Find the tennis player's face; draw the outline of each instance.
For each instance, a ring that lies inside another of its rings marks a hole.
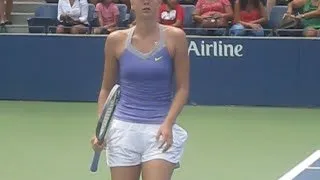
[[[135,12],[136,16],[140,16],[143,18],[155,18],[156,15],[157,17],[157,13],[162,0],[131,0],[131,6],[132,8]]]

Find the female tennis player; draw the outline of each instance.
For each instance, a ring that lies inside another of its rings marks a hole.
[[[181,160],[184,149],[184,145],[187,139],[187,132],[176,123],[177,117],[183,108],[187,100],[189,92],[189,66],[188,45],[185,33],[181,29],[162,25],[157,22],[159,6],[162,0],[131,0],[132,8],[135,12],[136,18],[136,25],[129,29],[115,31],[108,36],[105,46],[105,66],[103,80],[98,102],[99,114],[110,91],[117,81],[120,85],[120,99],[114,114],[114,119],[107,134],[106,143],[107,161],[108,165],[111,169],[111,176],[112,180],[139,180],[141,172],[143,180],[170,180],[173,172]],[[102,151],[103,147],[98,145],[95,136],[92,141],[93,149]],[[175,93],[172,91],[175,86]]]

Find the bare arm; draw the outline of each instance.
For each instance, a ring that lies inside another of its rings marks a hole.
[[[113,33],[111,33],[107,38],[106,40],[104,53],[105,55],[105,60],[103,76],[102,84],[98,100],[98,116],[99,118],[104,104],[113,86],[115,85],[117,77],[118,67],[116,55],[116,52],[117,42],[119,38],[117,32]]]
[[[291,15],[293,10],[293,2],[290,2],[288,5],[288,6],[286,14]]]
[[[231,5],[229,6],[230,5],[226,6],[225,6],[224,10],[225,8],[225,13],[222,13],[222,17],[227,19],[228,20],[233,18],[233,11]]]
[[[64,19],[64,14],[62,14],[62,2],[59,0],[58,3],[57,18],[60,22],[61,21]]]
[[[119,15],[114,17],[114,22],[108,25],[104,26],[104,27],[108,29],[108,28],[117,27],[119,18]]]
[[[177,27],[181,27],[182,25],[182,21],[180,20],[175,20],[177,21],[173,24],[172,25],[172,26]]]
[[[259,10],[262,16],[261,18],[251,22],[251,23],[256,24],[263,24],[268,21],[266,20],[268,19],[267,16],[267,14],[265,9],[262,3],[260,2],[259,6]]]
[[[276,5],[276,0],[267,0],[266,7],[266,12],[268,16],[269,17],[273,7]]]
[[[297,9],[298,8],[303,7],[306,2],[306,0],[294,0],[288,4],[287,14],[286,12],[286,14],[291,15],[293,10],[293,9]]]
[[[172,34],[173,42],[175,43],[174,60],[174,69],[176,77],[176,93],[172,104],[168,114],[166,118],[165,123],[170,124],[174,124],[175,121],[177,117],[182,110],[187,101],[189,93],[189,64],[188,45],[185,33],[180,29],[172,29]]]
[[[320,15],[320,3],[318,3],[318,8],[315,10],[301,15],[301,17],[306,18],[310,18],[319,17]]]
[[[103,26],[103,22],[102,15],[100,11],[98,11],[97,14],[98,19],[100,27],[101,26]]]
[[[198,9],[197,9],[193,12],[192,16],[193,20],[197,23],[202,23],[203,19],[203,16],[202,18]]]
[[[240,23],[242,25],[247,28],[251,28],[251,24],[247,22],[241,21],[240,18],[240,5],[239,1],[236,1],[234,9],[234,19],[236,23]]]
[[[238,0],[235,2],[234,9],[234,19],[235,23],[241,23],[240,20],[240,5],[239,0]]]
[[[84,23],[85,22],[87,21],[88,17],[88,12],[89,6],[87,0],[81,0],[80,3],[81,16],[79,17],[79,21]]]

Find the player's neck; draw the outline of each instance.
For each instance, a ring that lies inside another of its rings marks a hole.
[[[146,36],[144,35],[152,34],[153,34],[153,33],[158,31],[159,25],[155,20],[143,20],[145,21],[141,21],[139,22],[137,21],[135,29],[135,33],[141,35]]]

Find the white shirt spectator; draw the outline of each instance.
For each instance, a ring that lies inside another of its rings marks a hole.
[[[60,22],[61,21],[60,16],[64,14],[69,16],[74,20],[78,20],[85,24],[88,24],[88,19],[87,21],[88,15],[88,4],[87,0],[74,0],[74,2],[73,6],[70,5],[70,1],[68,0],[59,0],[58,3],[58,14],[57,18]]]

